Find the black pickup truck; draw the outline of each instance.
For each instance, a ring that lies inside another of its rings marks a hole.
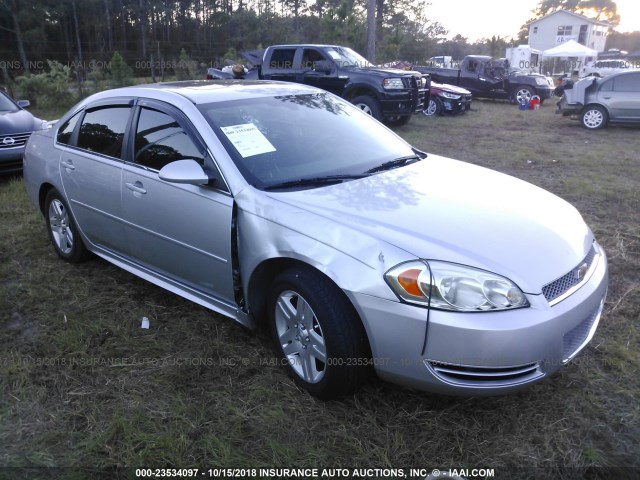
[[[460,69],[454,69],[425,66],[413,66],[414,70],[430,75],[434,82],[456,85],[471,91],[473,97],[507,99],[515,103],[522,103],[530,100],[533,95],[539,96],[541,102],[551,97],[554,89],[549,83],[546,77],[540,74],[530,74],[510,68],[509,61],[503,58],[499,59],[493,59],[489,56],[471,55],[465,57],[460,65]]]
[[[375,67],[356,52],[346,47],[330,45],[310,45],[286,45],[270,46],[265,50],[261,64],[258,68],[258,78],[302,83],[320,88],[341,96],[372,116],[392,126],[404,125],[409,121],[413,113],[420,112],[428,104],[430,81],[429,77],[418,72]]]

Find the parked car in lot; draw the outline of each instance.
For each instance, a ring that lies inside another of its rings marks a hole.
[[[7,94],[0,89],[0,173],[12,173],[22,171],[22,158],[26,143],[32,131],[41,129],[46,127],[47,123],[35,117],[24,109],[30,105],[29,101],[25,100],[15,101]]]
[[[390,126],[402,126],[409,122],[413,114],[420,112],[428,102],[430,78],[418,72],[391,68],[376,67],[358,53],[347,47],[336,45],[298,44],[294,45],[275,45],[266,48],[258,72],[259,79],[296,82],[323,89],[348,100],[370,115]]]
[[[471,109],[472,95],[468,90],[456,86],[431,82],[431,93],[428,105],[422,112],[427,116],[431,116],[445,114],[455,114],[464,113]]]
[[[476,55],[469,55],[464,58],[460,64],[459,68],[444,68],[437,66],[414,66],[414,70],[430,75],[432,81],[454,85],[467,89],[477,98],[485,98],[508,99],[514,103],[524,103],[529,101],[535,96],[539,96],[541,102],[551,97],[553,88],[551,81],[541,74],[530,73],[517,68],[513,68],[506,58],[494,59],[488,56]]]
[[[303,85],[279,82],[213,82],[199,81],[129,87],[102,92],[85,99],[65,115],[53,129],[35,132],[26,144],[24,180],[30,200],[43,214],[56,255],[70,262],[82,261],[91,252],[146,280],[251,327],[268,324],[276,348],[296,384],[325,399],[354,391],[375,370],[383,379],[436,392],[471,395],[506,393],[537,382],[561,368],[588,344],[599,323],[608,284],[606,255],[576,209],[551,193],[517,179],[478,166],[421,152],[353,105],[329,92]]]
[[[558,103],[557,113],[579,119],[583,127],[592,130],[603,128],[610,123],[617,123],[636,124],[640,123],[640,71],[629,71],[602,78],[590,77],[579,80],[570,88],[565,88],[561,99]]]

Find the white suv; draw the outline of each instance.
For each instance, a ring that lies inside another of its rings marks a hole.
[[[621,59],[614,59],[610,60],[599,60],[594,62],[590,62],[589,64],[582,68],[581,77],[593,76],[598,77],[603,77],[617,73],[622,73],[627,71],[640,69],[640,62]]]

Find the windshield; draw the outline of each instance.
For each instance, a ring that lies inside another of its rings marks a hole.
[[[341,67],[367,67],[371,66],[370,62],[359,54],[351,49],[346,47],[328,47],[327,51],[329,55],[336,64]]]
[[[1,91],[0,94],[0,111],[9,112],[15,112],[19,110],[19,109],[15,103],[3,93]]]
[[[319,179],[330,177],[346,180],[370,174],[372,170],[386,162],[416,154],[406,142],[375,120],[345,101],[328,93],[313,93],[296,95],[245,99],[197,105],[199,109],[231,155],[238,168],[248,182],[257,188],[263,189],[303,179]],[[314,186],[305,184],[305,189]]]

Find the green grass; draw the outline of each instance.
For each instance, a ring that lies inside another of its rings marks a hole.
[[[608,468],[640,467],[639,348],[640,340],[640,137],[638,128],[616,127],[587,133],[576,122],[554,115],[551,101],[539,111],[523,111],[503,102],[474,101],[473,111],[461,117],[417,118],[397,132],[421,149],[503,171],[544,187],[573,203],[581,211],[610,256],[610,290],[602,323],[589,347],[568,367],[541,383],[514,395],[488,398],[451,398],[414,391],[375,381],[344,401],[322,402],[297,389],[275,361],[266,333],[252,332],[97,259],[75,266],[59,261],[49,243],[42,216],[28,203],[21,179],[0,179],[0,467],[75,467],[70,470],[53,470],[65,478],[84,478],[77,468],[147,467],[414,468],[495,468],[497,478],[506,478],[520,467],[521,478],[607,477]],[[53,471],[33,470],[28,478],[45,478]],[[18,471],[0,469],[0,478],[11,478]],[[150,318],[150,330],[139,328],[142,316]]]

